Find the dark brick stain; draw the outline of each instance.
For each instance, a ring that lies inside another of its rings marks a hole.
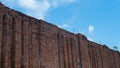
[[[111,50],[111,49],[104,45],[101,45],[91,41],[87,40],[87,39],[84,35],[80,34],[74,34],[65,30],[59,28],[55,25],[45,22],[46,21],[36,19],[26,15],[14,10],[7,7],[0,3],[0,68],[120,68],[120,53],[116,51]]]

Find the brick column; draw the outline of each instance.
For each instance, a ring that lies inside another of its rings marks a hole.
[[[13,34],[13,38],[12,36],[13,40],[12,38],[13,44],[13,48],[11,48],[15,50],[12,51],[13,55],[13,59],[15,60],[12,60],[13,64],[11,65],[15,65],[15,68],[21,68],[21,62],[22,64],[21,59],[21,50],[22,52],[21,47],[21,43],[22,45],[21,40],[21,25],[22,19],[21,21],[22,17],[18,16],[15,16],[14,22],[13,26],[14,24],[13,29],[14,29]]]
[[[2,50],[2,36],[3,28],[2,30],[3,26],[3,16],[4,15],[0,14],[0,68],[1,68],[1,59],[2,61],[1,57],[2,58],[1,56],[2,52],[1,54]]]
[[[80,47],[81,57],[82,61],[81,59],[82,64],[82,68],[90,68],[90,63],[88,49],[88,41],[86,37],[80,34],[78,34],[79,40],[77,41],[81,41],[78,43],[80,43]]]

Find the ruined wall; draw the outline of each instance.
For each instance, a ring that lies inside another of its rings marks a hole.
[[[110,49],[104,45],[102,45],[89,41],[84,35],[80,34],[74,34],[59,28],[56,26],[52,24],[48,23],[44,21],[33,18],[21,13],[14,10],[10,9],[6,7],[2,4],[0,2],[0,68],[120,68],[120,53],[116,51],[114,51]]]

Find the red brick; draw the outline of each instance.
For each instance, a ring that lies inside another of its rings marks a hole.
[[[80,34],[74,34],[65,30],[61,29],[54,25],[46,22],[45,21],[36,19],[21,13],[11,9],[7,7],[0,3],[0,68],[120,68],[120,53],[116,51],[111,50],[111,49],[104,45],[101,45],[91,41],[87,40],[87,39],[84,35]]]

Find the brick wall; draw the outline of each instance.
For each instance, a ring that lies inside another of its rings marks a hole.
[[[94,42],[89,41],[84,35],[80,34],[74,34],[62,29],[61,29],[54,25],[46,22],[45,21],[36,19],[21,13],[11,9],[7,7],[0,3],[0,68],[120,68],[120,53],[116,51],[114,51],[108,48],[107,46],[98,44]]]

